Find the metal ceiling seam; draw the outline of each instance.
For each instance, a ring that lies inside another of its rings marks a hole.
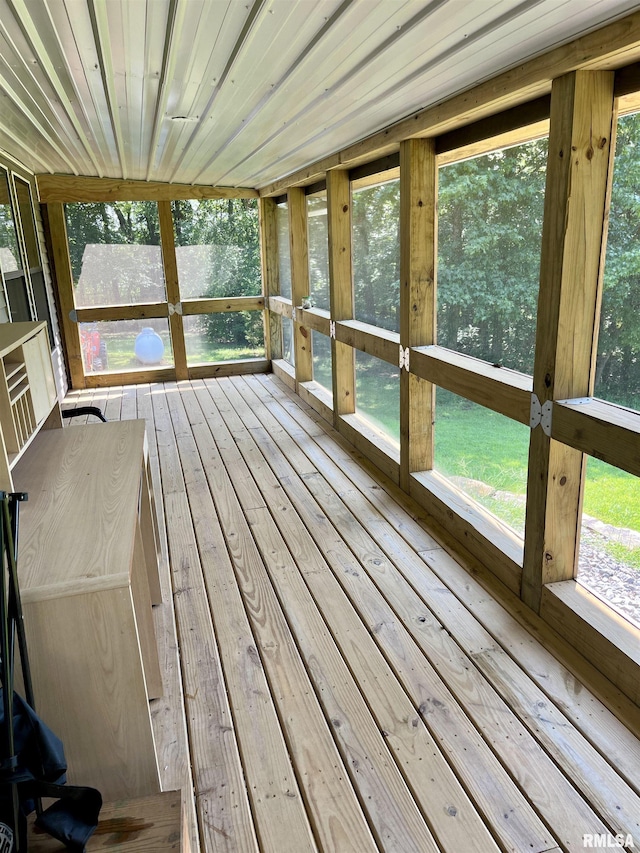
[[[334,96],[336,92],[350,81],[355,74],[359,73],[379,59],[380,55],[390,48],[395,47],[400,39],[413,29],[423,23],[451,0],[434,0],[418,12],[408,21],[379,44],[354,66],[334,83],[301,109],[283,125],[274,131],[271,135],[239,161],[233,165],[235,169],[257,154],[278,137],[306,115],[309,111],[326,103],[329,98]],[[226,178],[230,171],[228,170],[222,174],[215,177],[215,183],[222,181]]]
[[[189,18],[180,34],[180,38],[173,48],[179,57],[173,71],[167,97],[168,103],[167,109],[185,117],[185,122],[173,122],[169,114],[159,138],[156,180],[169,178],[175,152],[184,142],[193,128],[186,125],[199,118],[210,127],[209,117],[203,115],[203,106],[226,63],[228,46],[234,43],[245,22],[245,8],[243,4],[234,4],[234,0],[225,0],[212,5],[208,0],[191,1]],[[192,85],[196,90],[187,97],[188,92]],[[186,174],[181,176],[180,180],[183,184],[187,179]],[[175,83],[182,78],[183,84]]]
[[[7,43],[11,48],[16,59],[22,61],[22,68],[31,79],[35,87],[41,94],[43,99],[51,106],[50,99],[39,81],[20,51],[14,40],[0,18],[0,30]],[[20,80],[21,84],[26,92],[28,92],[30,98],[37,104],[36,99],[23,82]],[[71,171],[77,174],[79,173],[77,167],[71,167]],[[24,102],[20,102],[18,105],[20,109],[24,109]],[[57,118],[55,111],[51,108],[52,115]],[[41,107],[38,106],[43,116],[45,115]],[[14,71],[17,78],[18,74]]]
[[[208,170],[223,150],[232,143],[240,135],[263,108],[281,89],[302,63],[306,61],[323,39],[357,0],[344,0],[340,5],[326,21],[322,28],[317,31],[312,40],[308,42],[278,81],[260,100],[249,113],[243,124],[220,145],[194,178],[196,184],[203,174]]]
[[[24,140],[16,136],[3,124],[2,128],[0,131],[0,135],[8,136],[14,144],[25,151],[27,151],[27,147],[24,142]],[[39,161],[44,168],[45,172],[53,173],[49,166],[43,161],[41,159],[33,148],[34,147],[29,147],[28,151],[32,158]],[[22,160],[14,155],[10,154],[11,160]]]
[[[21,113],[38,131],[42,137],[69,167],[70,171],[77,175],[78,173],[72,162],[67,156],[47,130],[36,117],[34,112],[27,111],[25,99],[20,97],[0,70],[0,86],[14,103]],[[31,95],[27,93],[34,106],[41,115],[43,119],[49,126],[51,131],[55,132],[49,121]],[[47,167],[47,171],[53,172],[53,168]],[[5,121],[2,125],[6,125]],[[40,161],[45,165],[44,161]]]
[[[106,95],[108,108],[120,164],[120,169],[124,180],[129,179],[130,174],[127,165],[116,94],[114,88],[114,75],[108,17],[106,6],[106,0],[87,0],[94,40],[97,50],[102,80]]]
[[[403,88],[409,83],[417,80],[425,75],[439,64],[446,61],[456,54],[485,37],[508,22],[516,19],[521,15],[542,4],[547,0],[525,0],[485,25],[471,35],[466,35],[453,46],[432,59],[398,82],[389,87],[382,93],[376,94],[372,106],[375,110],[384,99],[391,99],[399,88]],[[318,140],[321,136],[336,130],[352,120],[352,116],[349,111],[346,116],[337,121],[329,128],[325,127],[321,133],[317,133],[284,154],[278,151],[278,160],[282,160],[293,156],[307,146]],[[244,176],[243,180],[252,183],[259,182],[264,169]],[[263,149],[282,133],[281,128],[262,144]],[[235,166],[248,161],[253,154],[249,154],[245,159]],[[403,116],[398,117],[395,121],[400,121],[413,111],[409,112]],[[216,180],[224,180],[225,173]],[[270,161],[270,168],[274,166],[274,161]],[[291,121],[299,120],[300,115]]]
[[[359,161],[366,155],[372,160],[377,156],[376,152],[398,143],[400,139],[416,135],[428,135],[421,126],[416,129],[415,121],[422,117],[431,117],[427,123],[430,127],[441,123],[446,119],[438,118],[438,113],[443,111],[445,116],[449,116],[452,108],[462,115],[466,111],[460,108],[461,100],[473,101],[477,89],[491,85],[494,89],[499,83],[503,92],[485,103],[486,109],[485,115],[491,114],[490,103],[494,112],[501,110],[500,102],[506,99],[511,102],[516,91],[513,80],[513,68],[507,71],[492,73],[484,81],[443,96],[441,100],[412,112],[404,119],[394,121],[354,143],[341,148],[336,146],[333,157],[341,167],[355,159]],[[586,60],[580,60],[579,56],[596,50],[593,39],[586,46],[582,40],[593,36],[597,38],[604,28],[616,25],[620,20],[618,15],[604,23],[595,24],[583,35],[574,37],[562,46],[540,51],[538,55],[524,64],[516,64],[528,70],[528,84],[521,83],[516,87],[525,99],[537,97],[550,87],[551,78],[567,71],[586,66]],[[279,179],[269,179],[267,184],[257,183],[261,196],[281,192],[283,186],[290,178],[293,185],[307,173],[317,174],[316,165],[320,165],[330,158],[325,156],[321,160],[284,172]],[[635,29],[640,31],[640,15],[626,14],[621,18],[630,23],[635,19]],[[633,41],[628,27],[617,35],[617,42],[624,36]],[[250,180],[245,174],[243,180]],[[567,53],[567,44],[571,49]]]
[[[26,0],[7,0],[25,37],[30,44],[62,105],[75,131],[98,175],[102,176],[100,167],[94,154],[92,147],[73,106],[67,95],[63,84],[51,60],[28,10]],[[47,0],[41,0],[51,23],[51,30],[60,49],[57,31],[51,18]],[[69,75],[81,109],[82,109],[82,100],[73,83],[73,75]],[[60,50],[61,56],[65,55],[63,50]]]
[[[171,46],[177,41],[182,30],[187,12],[188,0],[170,0],[167,25],[163,53],[159,90],[153,122],[153,127],[148,154],[147,181],[152,179],[151,173],[155,166],[156,160],[156,150],[163,120],[166,111],[168,95],[168,82],[172,77],[172,72],[175,68],[177,60],[177,52],[172,50]]]
[[[253,4],[240,34],[230,54],[224,69],[203,111],[202,115],[208,115],[221,89],[230,73],[237,58],[247,41],[261,14],[272,0],[254,0]],[[197,135],[197,128],[190,135],[175,165],[170,181],[174,180],[177,171],[182,164],[186,153],[191,146]]]
[[[100,155],[105,171],[114,163],[116,155],[116,144],[108,110],[108,106],[98,61],[98,48],[95,42],[88,7],[83,4],[80,8],[76,2],[71,9],[68,3],[63,0],[60,5],[64,11],[82,74],[83,80],[76,76],[76,85],[79,91],[83,82],[86,89],[86,99],[83,103],[83,111],[89,122],[96,147],[96,153]],[[68,61],[71,66],[74,58],[70,57]]]

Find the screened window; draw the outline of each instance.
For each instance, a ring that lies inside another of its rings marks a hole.
[[[599,332],[594,394],[600,398],[640,411],[640,208],[638,202],[640,195],[640,113],[620,117],[618,122],[609,226],[608,231]]]
[[[277,235],[280,291],[280,296],[292,300],[291,267],[290,252],[289,229],[289,221],[288,206],[287,202],[282,202],[277,205],[276,211],[277,223]]]
[[[327,336],[312,329],[311,333],[312,337],[313,373],[313,379],[326,389],[332,392],[332,364],[331,341]]]
[[[295,365],[295,353],[293,343],[293,322],[290,318],[282,317],[282,332],[283,358],[293,366]]]
[[[261,294],[258,206],[255,199],[207,199],[207,200],[172,201],[172,209],[180,294],[182,299],[254,296]]]
[[[153,202],[124,202],[106,203],[69,203],[65,206],[76,307],[89,307],[107,305],[129,305],[164,302],[166,297],[157,204]]]
[[[264,328],[262,312],[230,312],[199,314],[183,317],[184,336],[188,365],[265,357]]]
[[[393,180],[374,186],[354,190],[352,196],[352,240],[355,319],[395,332],[399,331],[400,246],[399,239],[400,202],[399,180]]]
[[[309,277],[310,293],[314,306],[326,310],[330,310],[329,281],[328,234],[327,215],[327,197],[326,191],[317,195],[307,197],[308,245]]]
[[[400,385],[398,368],[378,358],[357,350],[355,354],[356,384],[356,412],[382,431],[395,443],[399,443],[399,421]]]
[[[34,215],[30,184],[15,176],[14,181],[27,260],[35,310],[37,320],[47,321],[50,344],[53,348],[54,342],[49,303],[45,280],[43,274]]]
[[[503,366],[529,373],[533,372],[547,151],[547,140],[539,140],[441,167],[438,178],[438,306],[437,315],[438,343],[442,346]]]
[[[524,535],[528,457],[530,429],[526,426],[439,387],[436,394],[435,452],[435,469],[449,479],[460,489],[511,527],[520,535]]]
[[[104,321],[79,324],[80,341],[85,374],[111,372],[131,371],[174,366],[168,319],[159,318],[151,319]]]
[[[592,457],[587,457],[577,580],[583,584],[620,613],[640,627],[640,480],[632,475]]]
[[[16,227],[12,206],[7,173],[0,170],[0,266],[4,275],[19,271],[22,267],[18,246]]]
[[[8,174],[0,169],[0,267],[4,282],[4,288],[0,300],[0,319],[4,322],[9,320],[16,321],[27,321],[32,320],[27,281],[19,249],[16,224],[11,199]],[[7,300],[10,313],[10,318],[7,309]]]

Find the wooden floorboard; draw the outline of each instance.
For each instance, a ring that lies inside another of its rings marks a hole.
[[[64,405],[99,405],[109,419],[146,419],[152,478],[161,514],[163,604],[155,608],[155,623],[163,666],[164,696],[151,705],[164,789],[182,788],[192,850],[288,853],[377,850],[404,853],[487,851],[572,851],[584,849],[584,834],[632,835],[640,847],[640,720],[638,710],[464,552],[453,559],[447,534],[272,374],[74,392]]]

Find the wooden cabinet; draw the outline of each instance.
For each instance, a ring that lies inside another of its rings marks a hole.
[[[58,427],[62,425],[51,361],[46,323],[25,322],[0,324],[0,425],[2,436],[2,446],[0,456],[0,490],[13,491],[12,469],[41,427],[45,424]]]
[[[148,467],[145,422],[141,420],[62,427],[45,323],[0,324],[0,490],[26,492],[29,498],[20,505],[18,572],[37,712],[64,743],[70,783],[96,786],[106,800],[150,795],[159,791],[159,776],[148,700],[161,696],[162,685],[151,605],[161,601],[158,567],[159,541]]]
[[[18,567],[25,624],[37,711],[64,743],[70,784],[86,784],[98,788],[106,800],[142,796],[159,791],[159,777],[148,700],[161,696],[162,684],[151,608],[159,599],[157,540],[153,525],[153,504],[148,488],[145,421],[135,420],[40,431],[13,471],[16,490],[28,492],[28,500],[21,505]]]

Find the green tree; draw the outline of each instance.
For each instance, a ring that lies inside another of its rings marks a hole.
[[[215,199],[199,201],[177,201],[172,204],[182,296],[192,298],[212,298],[259,295],[262,291],[260,260],[259,225],[257,202],[252,199]],[[212,343],[256,347],[264,346],[264,331],[262,313],[257,311],[201,315],[201,329]]]
[[[529,372],[533,370],[547,143],[541,140],[442,167],[439,172],[438,325],[438,344],[494,363]]]
[[[640,351],[640,113],[619,118],[618,124],[613,183],[605,268],[596,371],[595,394],[618,404],[640,409],[640,373],[639,369]]]
[[[353,193],[352,215],[353,231],[352,241],[355,314],[357,319],[395,332],[399,331],[399,286],[400,274],[399,219],[400,203],[399,180],[393,180],[379,185],[358,190]]]

